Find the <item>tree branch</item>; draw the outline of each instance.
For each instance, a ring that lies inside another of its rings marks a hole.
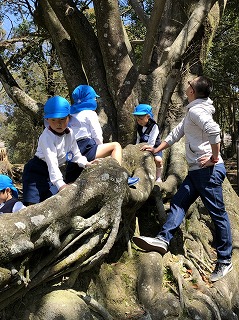
[[[149,22],[147,27],[147,31],[143,48],[141,63],[140,68],[140,73],[145,74],[149,71],[149,68],[152,56],[153,50],[153,48],[157,40],[157,35],[161,19],[166,1],[167,0],[163,0],[161,1],[156,1],[155,0],[154,5]]]
[[[1,54],[0,57],[0,80],[5,90],[8,95],[17,105],[34,119],[40,121],[39,112],[39,106],[35,100],[33,99],[23,91],[22,91],[20,87],[8,69],[2,58]]]
[[[180,57],[184,54],[190,43],[201,26],[216,0],[200,0],[194,10],[187,22],[171,46],[165,49],[162,58],[160,66],[153,71],[153,73],[158,74],[170,74],[171,68]]]
[[[129,2],[137,15],[141,22],[146,26],[148,26],[149,21],[149,17],[148,16],[144,11],[141,3],[137,0],[129,0]]]

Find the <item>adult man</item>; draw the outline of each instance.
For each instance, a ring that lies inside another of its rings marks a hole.
[[[216,281],[225,276],[232,268],[231,258],[232,252],[232,243],[230,223],[223,201],[222,185],[226,172],[220,153],[220,129],[218,124],[213,120],[212,115],[215,111],[212,100],[209,97],[211,90],[211,81],[202,75],[189,82],[186,90],[186,94],[188,98],[187,112],[185,117],[157,148],[153,148],[146,145],[142,147],[142,150],[147,150],[155,153],[164,150],[185,136],[185,140],[186,156],[189,167],[188,175],[171,201],[171,205],[167,220],[163,226],[161,231],[155,238],[139,236],[132,239],[137,246],[148,251],[157,251],[163,254],[167,252],[168,246],[170,241],[173,237],[176,230],[182,222],[186,212],[192,203],[200,196],[204,204],[208,211],[215,226],[216,239],[217,261],[216,266],[210,278],[211,281]]]

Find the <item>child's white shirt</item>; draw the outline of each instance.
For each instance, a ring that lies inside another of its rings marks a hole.
[[[84,167],[88,161],[86,157],[82,156],[78,147],[73,131],[72,132],[71,128],[69,133],[59,136],[50,131],[48,128],[45,128],[43,132],[39,137],[37,150],[35,154],[38,158],[46,162],[48,167],[49,176],[51,181],[58,189],[65,184],[61,170],[59,169],[67,160],[67,158],[73,162],[77,163],[80,167]]]
[[[81,139],[90,138],[94,139],[97,145],[104,143],[103,142],[103,135],[101,126],[96,112],[92,110],[83,110],[83,111],[73,114],[71,114],[71,118],[69,124],[73,131],[77,140]]]
[[[153,147],[155,145],[157,137],[158,137],[159,133],[159,129],[157,125],[155,124],[152,129],[150,133],[149,134],[149,139],[147,143],[146,144]],[[138,144],[140,140],[140,136],[138,132],[137,133],[137,137],[136,144]],[[142,129],[143,134],[146,130],[147,128],[145,125]]]
[[[13,207],[12,212],[16,212],[24,208],[26,208],[26,205],[25,207],[21,201],[19,201],[15,203]]]

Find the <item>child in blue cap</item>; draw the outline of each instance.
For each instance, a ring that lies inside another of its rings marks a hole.
[[[137,137],[136,144],[144,142],[144,143],[155,148],[160,145],[161,141],[160,142],[159,128],[158,124],[156,122],[153,118],[152,108],[150,105],[146,104],[140,104],[135,107],[133,114],[135,116],[137,123]],[[156,182],[161,182],[162,180],[161,178],[163,165],[162,158],[162,151],[159,152],[155,154],[154,153],[154,158],[156,166]]]
[[[88,162],[86,157],[83,157],[77,145],[73,131],[68,126],[70,115],[70,104],[66,99],[60,96],[54,96],[47,101],[44,107],[44,118],[47,125],[43,132],[39,137],[37,150],[33,159],[32,159],[24,166],[23,177],[23,202],[28,205],[38,203],[43,201],[67,186],[66,182],[63,180],[63,176],[60,167],[67,162],[75,162],[79,167],[83,168],[93,163],[95,161]]]
[[[79,85],[73,90],[72,96],[74,103],[71,107],[71,112],[70,127],[72,128],[76,138],[78,146],[82,154],[86,157],[88,161],[92,161],[93,159],[102,158],[109,156],[117,160],[121,166],[122,160],[122,146],[117,142],[103,143],[103,135],[101,126],[96,112],[97,104],[96,99],[100,97],[90,85]],[[80,169],[76,168],[75,164],[69,163],[67,167],[68,177],[70,177],[70,182],[78,177],[80,173]],[[139,178],[135,177],[128,177],[128,186],[133,185],[138,182]]]
[[[14,185],[12,180],[9,176],[1,174],[0,175],[0,214],[3,213],[12,213],[20,210],[24,208],[26,208],[25,207],[22,202],[18,200],[18,191]]]

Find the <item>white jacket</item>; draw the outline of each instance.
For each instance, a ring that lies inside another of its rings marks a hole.
[[[189,170],[193,170],[200,169],[200,164],[198,161],[199,158],[205,156],[211,156],[212,154],[211,144],[216,144],[221,142],[220,133],[220,128],[218,124],[214,121],[212,116],[215,111],[212,100],[209,98],[206,99],[197,99],[191,102],[186,106],[187,112],[185,117],[174,129],[166,138],[165,140],[170,146],[177,141],[179,141],[184,135],[185,137],[186,158],[189,166]],[[219,163],[224,162],[219,154]]]
[[[103,135],[101,126],[96,112],[92,110],[83,110],[83,111],[73,114],[71,114],[71,118],[69,124],[69,125],[72,129],[75,135],[76,139],[76,140],[88,138],[94,139],[97,145],[102,144],[103,142]]]
[[[86,157],[82,156],[76,142],[74,134],[72,130],[70,129],[69,133],[59,136],[53,133],[46,127],[43,132],[39,137],[37,150],[35,154],[36,156],[46,162],[48,167],[48,170],[51,182],[59,189],[61,186],[65,185],[62,174],[59,168],[66,163],[68,156],[69,160],[76,163],[81,167],[85,167],[87,161]]]

